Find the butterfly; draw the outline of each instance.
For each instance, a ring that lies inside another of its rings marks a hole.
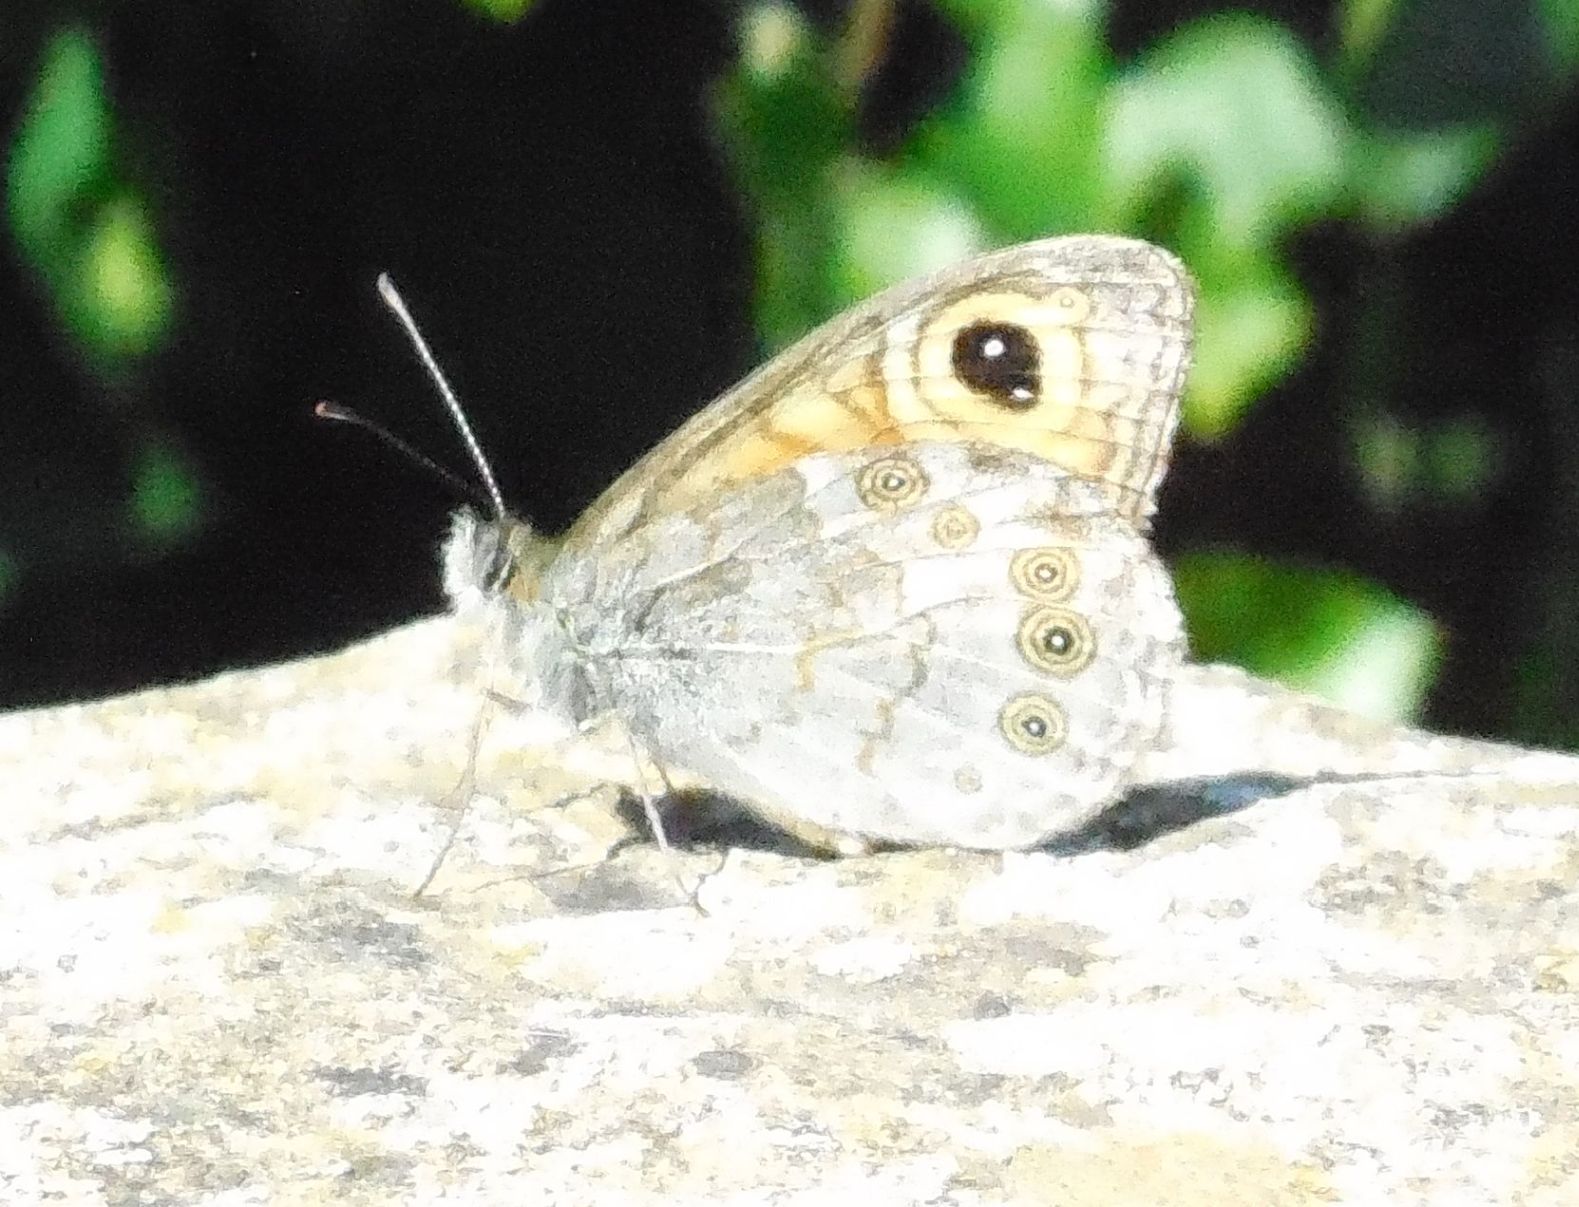
[[[887,844],[1023,849],[1075,828],[1123,793],[1139,756],[1157,740],[1186,642],[1168,574],[1146,539],[1171,447],[1192,338],[1193,285],[1176,258],[1149,243],[1106,235],[1049,238],[974,257],[874,296],[812,332],[691,418],[615,482],[555,544],[505,509],[474,440],[408,315],[397,307],[489,482],[494,514],[459,511],[443,552],[444,586],[456,612],[485,625],[505,697],[575,730],[611,720],[622,727],[639,764],[722,794],[815,848],[848,854]]]

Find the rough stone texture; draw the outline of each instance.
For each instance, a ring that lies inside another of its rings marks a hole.
[[[447,833],[480,702],[469,636],[445,619],[417,625],[335,656],[117,700],[0,718],[0,1203],[102,1203],[789,1203],[1571,1203],[1579,1192],[1579,760],[1367,727],[1226,672],[1202,671],[1158,774],[1450,769],[1458,773],[1262,787],[1260,802],[1122,851],[996,856],[923,851],[823,862],[763,846],[657,852],[606,789],[545,806],[604,775],[628,775],[617,745],[525,755],[526,723],[494,712],[459,839],[427,895],[411,896]]]

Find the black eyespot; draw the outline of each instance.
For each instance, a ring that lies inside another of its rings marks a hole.
[[[1076,638],[1069,628],[1053,624],[1042,631],[1041,638],[1042,647],[1049,656],[1059,659],[1067,658],[1076,645]]]
[[[920,464],[902,454],[880,458],[865,467],[856,475],[856,489],[860,500],[869,507],[890,512],[911,504],[924,497],[929,486],[928,479]]]
[[[1012,323],[983,321],[969,325],[958,333],[953,344],[951,362],[954,373],[968,388],[1012,409],[1027,409],[1039,401],[1041,354],[1036,338],[1026,328]]]
[[[1027,693],[1012,698],[1006,702],[999,716],[999,731],[1014,749],[1026,755],[1050,755],[1061,748],[1067,735],[1068,723],[1065,713],[1052,699],[1033,693]]]
[[[1023,657],[1036,669],[1063,678],[1073,676],[1090,664],[1096,653],[1095,639],[1088,623],[1080,614],[1066,608],[1041,606],[1031,608],[1024,616],[1017,634],[1018,647]]]

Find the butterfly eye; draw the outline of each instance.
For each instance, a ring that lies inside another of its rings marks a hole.
[[[1037,607],[1028,612],[1022,621],[1017,636],[1017,643],[1022,655],[1036,668],[1058,676],[1073,675],[1089,664],[1095,654],[1095,641],[1089,626],[1083,617],[1067,609],[1050,607]]]
[[[1025,328],[1014,323],[981,321],[963,328],[954,338],[951,363],[955,376],[970,389],[1012,409],[1028,409],[1039,400],[1041,385],[1041,351],[1035,336]]]
[[[515,568],[515,557],[506,533],[500,528],[494,528],[492,532],[493,538],[483,553],[482,564],[486,589],[492,592],[500,591],[505,587]]]
[[[1024,694],[1011,698],[999,713],[999,730],[1014,748],[1026,754],[1041,755],[1052,753],[1062,746],[1067,734],[1067,718],[1055,702],[1037,694]]]

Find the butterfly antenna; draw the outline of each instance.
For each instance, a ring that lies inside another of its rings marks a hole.
[[[492,470],[458,400],[388,273],[381,273],[376,282],[382,299],[404,328],[416,352],[437,388],[458,430],[479,473],[496,516],[502,518],[507,514],[503,498]]]
[[[460,495],[486,506],[491,506],[491,501],[487,493],[476,483],[462,478],[448,467],[438,463],[393,432],[349,407],[329,400],[316,402],[312,412],[319,419],[344,423],[367,431],[388,447],[442,480]]]

